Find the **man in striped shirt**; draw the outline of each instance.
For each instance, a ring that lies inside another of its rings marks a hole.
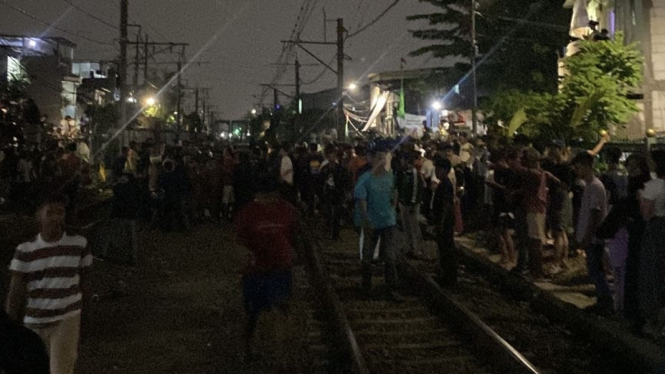
[[[72,374],[77,360],[80,329],[81,312],[90,294],[89,290],[88,273],[93,260],[84,237],[67,235],[64,231],[66,201],[59,198],[53,198],[41,205],[37,212],[37,219],[41,229],[34,241],[24,243],[18,246],[10,266],[11,280],[6,306],[7,314],[15,321],[21,323],[38,334],[44,342],[49,353],[51,374]]]

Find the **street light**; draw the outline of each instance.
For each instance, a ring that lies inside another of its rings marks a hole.
[[[31,48],[35,48],[37,46],[37,42],[33,39],[30,39],[28,43]]]
[[[349,84],[348,89],[348,90],[353,91],[355,91],[358,87],[356,83],[353,82]]]
[[[252,115],[256,115],[257,112],[256,109],[252,109],[251,112]]]
[[[434,101],[431,106],[434,110],[438,111],[442,109],[442,104],[438,101]]]
[[[146,99],[146,103],[148,106],[152,106],[156,104],[156,99],[153,97],[149,97]]]

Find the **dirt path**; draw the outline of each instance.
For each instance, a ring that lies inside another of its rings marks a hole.
[[[93,280],[95,296],[90,317],[92,322],[85,328],[78,373],[251,373],[280,372],[289,373],[308,372],[308,354],[305,339],[307,332],[306,312],[313,307],[302,289],[296,291],[293,311],[288,318],[273,312],[266,316],[259,326],[259,347],[264,353],[264,359],[251,365],[242,364],[240,339],[244,317],[240,288],[240,273],[246,261],[246,250],[236,244],[229,228],[211,224],[198,227],[188,233],[163,233],[152,230],[139,231],[139,264],[134,268],[123,267],[100,261],[95,264]],[[285,334],[275,335],[270,325],[276,323],[287,328]]]

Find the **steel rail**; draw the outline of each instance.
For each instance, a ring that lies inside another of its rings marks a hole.
[[[506,372],[518,374],[540,374],[539,370],[526,358],[496,332],[478,317],[456,302],[430,278],[405,261],[400,261],[397,265],[400,275],[419,291],[422,297],[430,303],[434,315],[446,325],[449,325],[476,355],[478,359],[499,372]],[[347,365],[350,372],[358,374],[370,374],[369,370],[341,302],[332,284],[320,255],[322,251],[319,241],[311,236],[311,230],[307,230],[305,250],[305,258],[309,271],[312,284],[316,287],[322,306],[327,312],[335,339],[336,347],[341,348],[335,361],[342,365]],[[309,228],[307,222],[304,222],[305,227]]]
[[[370,374],[363,356],[361,352],[354,334],[349,324],[346,314],[343,309],[342,305],[328,277],[316,247],[319,247],[318,241],[312,239],[309,235],[305,235],[305,243],[304,247],[306,264],[309,268],[310,280],[315,288],[322,304],[323,309],[327,311],[336,341],[341,349],[338,356],[332,357],[339,365],[346,366],[354,374]]]
[[[498,367],[504,372],[530,374],[540,374],[539,370],[533,364],[489,326],[483,322],[480,318],[455,301],[436,283],[429,277],[420,272],[412,265],[405,261],[400,261],[397,266],[401,274],[421,290],[425,291],[425,298],[433,305],[433,311],[438,317],[447,322],[472,344],[475,350],[483,354],[478,356],[494,367]]]

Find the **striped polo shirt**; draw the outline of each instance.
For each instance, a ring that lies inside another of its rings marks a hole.
[[[29,324],[40,324],[54,322],[66,319],[80,313],[82,301],[82,294],[80,286],[80,269],[91,266],[93,260],[92,255],[88,249],[86,239],[80,236],[69,236],[65,234],[58,242],[45,242],[39,234],[34,241],[24,243],[18,246],[9,268],[10,272],[17,272],[26,277],[27,287],[27,302],[24,323]]]

